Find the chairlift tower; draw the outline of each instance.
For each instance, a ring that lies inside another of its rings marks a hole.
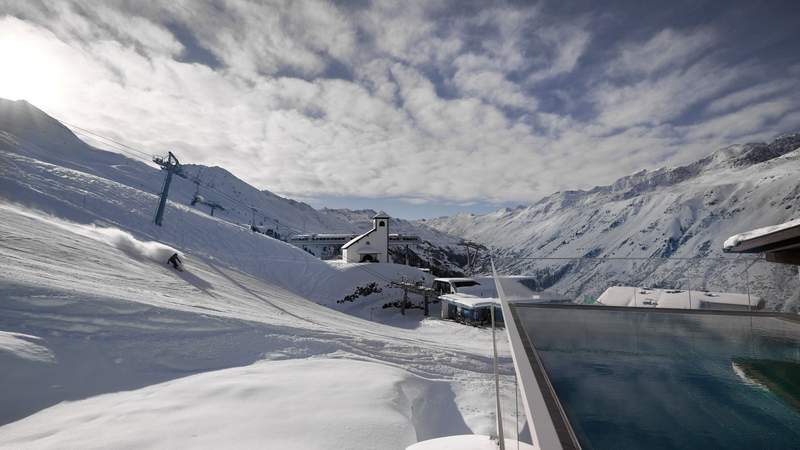
[[[479,244],[469,241],[464,240],[458,245],[465,247],[467,259],[466,270],[466,276],[473,276],[474,266],[476,265],[478,257],[478,253],[481,246]],[[472,253],[469,251],[472,250]]]
[[[183,173],[182,168],[176,156],[170,151],[166,158],[160,157],[154,157],[153,162],[160,166],[162,170],[166,170],[166,176],[160,195],[160,199],[157,211],[155,217],[155,224],[161,227],[163,220],[163,216],[173,173],[186,179],[186,175]]]

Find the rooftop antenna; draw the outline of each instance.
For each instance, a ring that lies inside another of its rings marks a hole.
[[[173,173],[186,179],[186,175],[183,173],[182,168],[176,156],[170,151],[166,158],[160,157],[154,157],[152,162],[154,162],[167,172],[166,176],[160,195],[160,199],[157,211],[155,217],[155,224],[161,227],[163,220],[163,216],[165,208],[172,177]]]
[[[493,304],[490,309],[491,313],[492,340],[493,354],[493,365],[495,385],[496,403],[496,425],[498,441],[499,450],[505,450],[505,442],[503,430],[503,426],[501,409],[500,396],[497,349],[495,335],[496,330],[495,319],[495,308]],[[490,259],[492,270],[492,272],[498,292],[498,297],[502,300],[504,294],[500,285],[496,270],[494,264],[493,259]]]

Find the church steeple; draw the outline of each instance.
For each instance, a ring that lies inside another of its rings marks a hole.
[[[380,213],[376,214],[373,218],[373,222],[374,228],[378,229],[383,228],[387,228],[387,235],[388,233],[388,220],[391,218],[385,212],[381,211]]]

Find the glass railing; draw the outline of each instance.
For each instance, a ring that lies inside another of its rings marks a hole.
[[[755,258],[583,258],[498,258],[495,262],[499,275],[519,277],[533,291],[554,291],[582,304],[600,303],[615,306],[627,306],[702,309],[741,309],[788,312],[800,312],[800,277],[797,266],[778,264]]]
[[[503,289],[512,299],[523,302],[526,290],[550,293],[516,306],[517,318],[506,317],[507,326],[524,324],[522,335],[536,355],[569,431],[576,444],[584,448],[789,448],[800,442],[800,343],[799,297],[800,279],[797,266],[777,264],[754,258],[555,258],[501,259],[495,260]],[[530,443],[532,439],[518,372],[514,370],[510,358],[501,359],[500,378],[504,437]],[[500,334],[503,345],[508,345],[504,334]],[[540,410],[533,414],[550,414]]]

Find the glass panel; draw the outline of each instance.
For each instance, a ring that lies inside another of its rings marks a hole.
[[[584,448],[611,449],[714,448],[738,449],[769,448],[798,448],[800,444],[800,414],[798,396],[800,357],[800,321],[780,318],[765,313],[755,314],[580,306],[517,305],[512,308],[531,346],[537,353],[576,435]]]

